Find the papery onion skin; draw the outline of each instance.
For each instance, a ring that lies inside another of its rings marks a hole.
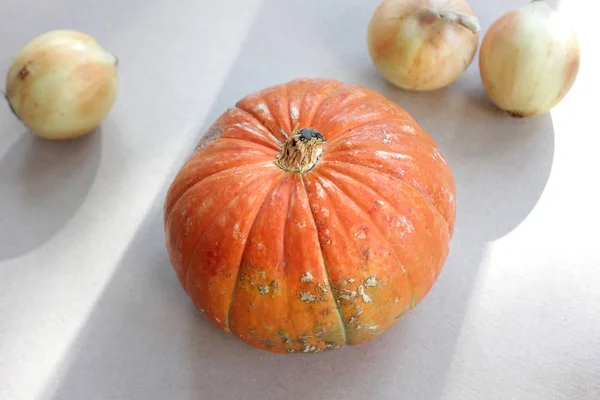
[[[29,130],[40,137],[58,140],[75,138],[91,132],[103,121],[115,102],[117,94],[117,58],[102,48],[98,42],[84,33],[67,30],[56,30],[40,35],[27,44],[16,56],[7,74],[6,83],[6,97],[14,113]]]
[[[403,89],[418,91],[428,91],[440,89],[456,81],[473,60],[477,49],[479,37],[479,24],[468,4],[463,0],[384,0],[376,9],[369,23],[367,37],[369,53],[376,68],[386,80]]]
[[[580,62],[580,52],[577,38],[574,30],[558,11],[553,10],[548,4],[542,1],[535,1],[527,5],[507,13],[494,22],[485,35],[481,46],[479,58],[480,73],[485,91],[495,105],[516,117],[524,117],[546,113],[559,103],[571,89],[578,74]]]

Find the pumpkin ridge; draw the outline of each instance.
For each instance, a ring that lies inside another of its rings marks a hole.
[[[368,152],[371,150],[367,149],[347,149],[337,150],[335,149],[327,152],[330,154],[342,154],[346,153],[351,154],[355,154],[355,152],[362,152],[360,151]],[[407,154],[395,151],[382,150],[378,150],[379,154],[393,155],[397,156],[398,159],[410,159],[407,157],[409,157],[413,158]],[[345,162],[343,160],[339,162]]]
[[[282,230],[282,259],[285,265],[287,265],[286,251],[286,226],[290,219],[290,213],[292,209],[291,205],[294,200],[294,187],[290,186],[291,195],[290,196],[287,203],[286,215],[286,219],[284,221],[284,226]],[[293,327],[296,328],[296,320],[290,317],[290,313],[292,309],[289,305],[290,305],[291,301],[296,299],[291,296],[290,297],[288,292],[286,297],[288,306],[288,317],[292,323]],[[288,268],[286,266],[284,269],[285,273],[285,277],[286,281],[290,280]],[[300,177],[300,181],[302,180]]]
[[[315,117],[321,106],[330,96],[336,89],[343,85],[343,83],[335,80],[321,79],[312,79],[307,82],[309,89],[313,85],[325,81],[337,84],[334,88],[332,88],[316,107],[313,105],[315,108],[311,118],[308,124],[306,124],[306,127],[311,127]],[[302,101],[300,110],[306,110],[307,107],[306,102],[307,97],[310,92],[308,89],[304,91],[304,96],[302,97]],[[295,83],[295,81],[291,81],[288,85],[289,86]]]
[[[275,181],[266,192],[266,194],[262,201],[257,213],[248,230],[246,237],[246,241],[242,250],[238,267],[237,269],[229,305],[227,309],[225,323],[226,329],[231,333],[230,322],[231,314],[234,302],[236,289],[238,285],[240,276],[240,272],[242,268],[242,263],[250,241],[249,239],[253,231],[257,221],[265,205],[268,198],[272,196],[275,188],[285,182],[285,173],[282,173]]]
[[[343,336],[345,345],[349,345],[348,326],[343,317],[341,310],[340,304],[337,293],[332,282],[327,265],[327,262],[324,254],[323,249],[321,238],[317,227],[316,231],[320,254],[323,261],[323,265],[329,288],[329,290],[332,295],[335,306],[336,311],[340,324],[340,329]],[[307,200],[312,216],[315,227],[317,226],[317,222],[314,211],[313,206],[308,195],[304,179],[304,176],[301,175],[301,180]]]
[[[265,166],[270,166],[271,162],[265,161],[264,162],[256,163],[249,164],[239,165],[232,167],[226,168],[204,177],[195,182],[186,189],[173,203],[170,209],[165,210],[165,224],[167,224],[172,214],[176,207],[184,196],[191,190],[199,184],[207,179],[212,178],[222,173],[231,172],[236,169],[242,169],[250,167],[255,168],[261,164]],[[250,184],[255,180],[247,183]]]
[[[366,168],[391,177],[405,184],[414,191],[423,197],[434,211],[437,216],[441,218],[444,222],[447,228],[450,235],[453,233],[450,230],[450,225],[439,209],[433,203],[428,197],[415,187],[411,184],[400,178],[387,172],[379,170],[375,168],[369,166],[348,161],[335,161],[340,163],[344,163],[361,167]],[[332,163],[332,161],[322,160],[322,163]]]
[[[267,145],[249,140],[247,139],[236,137],[224,137],[222,136],[218,138],[214,141],[221,140],[231,140],[240,141],[245,143],[249,143],[253,145],[258,146],[262,148],[277,152],[278,150],[277,146],[274,142],[272,147],[268,147]],[[269,155],[271,154],[264,153],[264,154]]]
[[[215,142],[219,140],[222,141],[228,141],[226,140],[234,141],[238,141],[251,144],[260,148],[261,149],[248,149],[251,150],[255,150],[269,156],[274,152],[278,152],[278,149],[274,148],[267,147],[266,145],[260,143],[254,142],[250,140],[236,137],[220,137],[216,139],[215,138]],[[199,155],[202,150],[201,148],[194,156]],[[264,152],[268,150],[272,151],[270,153]]]
[[[403,273],[406,278],[410,292],[409,294],[411,299],[413,298],[413,287],[414,283],[403,264],[401,263],[396,251],[388,238],[377,224],[371,224],[374,226],[374,230],[385,240],[385,243],[389,245],[389,251],[400,266]],[[355,200],[337,185],[336,185],[334,177],[328,177],[327,179],[331,185],[335,187],[338,191],[344,195],[347,200],[351,203],[368,219],[368,212],[363,209]],[[339,174],[345,178],[350,180],[372,192],[377,193],[374,189],[350,176],[346,175],[341,172],[336,171],[335,173]],[[323,169],[319,175],[322,179],[323,171],[326,174],[327,169]]]
[[[318,105],[312,117],[308,126],[314,126],[315,120],[316,119],[321,115],[323,105],[327,102],[338,89],[344,86],[345,86],[345,84],[340,82],[340,85],[337,86],[326,95]],[[305,97],[306,99],[306,94]]]
[[[328,154],[331,154],[335,152],[349,151],[352,149],[339,149],[341,143],[352,139],[357,136],[375,135],[371,132],[361,130],[364,128],[370,128],[367,126],[362,126],[354,129],[346,131],[342,134],[336,136],[328,142]],[[388,132],[387,129],[385,133],[396,139],[401,140],[405,143],[416,143],[430,147],[433,147],[439,150],[436,143],[431,136],[424,134],[412,134],[400,132]],[[381,126],[388,126],[386,123]],[[447,160],[443,159],[447,162]]]
[[[281,139],[279,138],[268,128],[259,120],[256,114],[243,108],[238,104],[236,104],[235,108],[247,114],[263,129],[270,134],[270,135],[276,142],[277,143],[281,143]]]
[[[243,108],[239,101],[237,105],[236,103],[236,107],[248,113],[249,114],[260,124],[268,131],[269,131],[274,138],[279,142],[281,142],[287,139],[288,138],[284,135],[283,135],[281,131],[282,131],[281,126],[279,132],[273,132],[268,128],[260,121],[259,117],[254,111]],[[264,97],[262,97],[264,103],[271,116],[273,116],[273,114],[267,102],[265,100],[264,102]],[[282,137],[280,139],[276,134],[276,133]],[[272,118],[276,121],[274,117]]]
[[[285,124],[291,122],[289,118],[289,104],[288,85],[284,83],[280,83],[263,90],[260,97],[266,106],[277,128],[277,133],[282,135],[287,140],[289,133],[291,133],[294,128],[294,126],[290,124],[289,129]]]
[[[185,181],[184,180],[183,189],[179,189],[176,193],[176,186],[173,184],[169,187],[165,201],[164,207],[165,221],[172,209],[179,199],[197,184],[218,174],[237,168],[241,168],[247,166],[253,166],[255,167],[261,164],[269,165],[268,158],[264,161],[250,162],[247,160],[243,160],[244,164],[240,163],[229,166],[224,166],[224,168],[215,171],[203,177],[199,177],[192,172],[189,182]],[[189,165],[199,163],[198,169],[203,167],[203,160],[197,160],[197,155],[192,155],[184,164],[180,171],[180,173],[191,166]],[[180,183],[179,180],[182,176],[178,174],[173,183]],[[221,155],[227,155],[229,151],[218,154]],[[260,154],[255,156],[260,157]]]
[[[367,127],[379,123],[390,123],[395,121],[413,124],[415,122],[400,118],[383,118],[376,120],[370,121],[348,129],[338,133],[335,136],[330,142],[332,144],[336,143],[336,141],[343,139],[345,135],[353,131]],[[394,135],[402,136],[411,137],[423,138],[425,136],[422,134],[395,133]],[[417,132],[420,130],[416,130]]]
[[[264,178],[264,176],[260,175],[254,178],[248,182],[241,188],[239,193],[231,199],[228,203],[224,204],[208,223],[202,233],[197,236],[197,240],[192,249],[191,255],[195,253],[202,237],[206,232],[211,225],[231,203],[235,201],[241,197],[248,189],[251,185],[260,179]],[[187,279],[188,274],[191,268],[189,264],[192,261],[193,257],[190,257],[188,264],[183,271],[183,282],[184,290],[188,293],[188,289],[186,285]],[[268,197],[270,190],[266,192]]]
[[[220,133],[218,137],[222,138],[229,134],[229,132],[236,129],[236,128],[245,133],[250,134],[247,141],[268,147],[278,148],[279,142],[264,125],[257,121],[255,117],[238,107],[231,107],[219,118],[224,120],[218,126]],[[235,119],[235,117],[239,118],[241,115],[247,119],[240,121]],[[261,141],[256,141],[258,138],[263,139],[265,143]],[[234,117],[234,121],[228,120]]]
[[[367,93],[365,96],[357,98],[353,100],[346,104],[340,104],[338,109],[334,109],[335,111],[325,120],[320,122],[319,126],[323,126],[330,122],[330,121],[341,113],[350,113],[355,109],[362,106],[364,102],[372,97],[372,93]],[[341,134],[339,132],[328,132],[334,138]],[[378,121],[383,120],[378,115],[374,121]],[[354,129],[354,127],[349,129],[350,130]],[[368,123],[374,122],[372,120]],[[362,124],[358,125],[361,126]]]
[[[295,124],[292,117],[290,109],[291,99],[290,92],[290,88],[289,90],[290,84],[289,83],[285,84],[287,103],[287,110],[286,114],[289,120],[292,131],[292,132],[289,133],[292,134],[295,128]]]
[[[365,95],[357,98],[353,100],[346,104],[342,103],[338,104],[330,111],[332,115],[326,120],[320,122],[319,126],[325,125],[329,121],[336,116],[336,114],[340,113],[340,110],[346,110],[348,107],[356,105],[358,103],[365,101],[365,98],[371,97],[371,93],[365,93]],[[313,117],[312,121],[310,126],[315,126],[315,120],[322,115],[322,110],[321,110],[323,106],[331,96],[333,94],[341,88],[345,86],[349,86],[352,87],[353,85],[342,84],[334,89],[323,101],[319,106]]]

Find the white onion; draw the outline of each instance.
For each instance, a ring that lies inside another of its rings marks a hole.
[[[493,102],[501,109],[520,117],[545,113],[558,104],[571,89],[579,70],[580,56],[578,43],[574,30],[558,11],[554,10],[544,1],[534,1],[529,4],[505,14],[490,27],[483,40],[479,56],[480,71],[485,91]]]
[[[371,58],[375,66],[382,76],[393,84],[405,89],[421,91],[440,89],[455,81],[471,63],[477,50],[479,35],[479,23],[466,1],[462,0],[384,0],[376,9],[369,23],[367,40]]]
[[[74,138],[90,132],[102,122],[114,104],[117,93],[117,58],[105,50],[91,37],[77,31],[59,30],[43,34],[34,39],[21,50],[14,60],[7,74],[6,83],[6,97],[14,113],[31,132],[48,139],[65,139]]]

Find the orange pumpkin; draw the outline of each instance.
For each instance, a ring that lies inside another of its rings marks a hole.
[[[455,218],[455,185],[451,171],[434,142],[404,110],[372,90],[331,80],[305,79],[274,86],[248,96],[226,111],[211,127],[169,187],[164,209],[167,246],[178,279],[193,302],[210,321],[255,347],[279,353],[316,352],[363,343],[384,332],[425,297],[438,276],[448,254]]]

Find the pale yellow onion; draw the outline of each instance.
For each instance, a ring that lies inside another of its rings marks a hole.
[[[578,73],[580,61],[580,52],[576,35],[570,23],[558,12],[542,1],[534,1],[527,5],[507,13],[494,22],[487,32],[483,40],[479,57],[480,71],[485,91],[493,102],[501,109],[520,117],[545,113],[559,103],[570,90]]]
[[[405,89],[420,91],[434,90],[447,86],[456,80],[471,63],[474,58],[478,44],[479,23],[466,1],[462,0],[384,0],[376,9],[369,23],[367,36],[369,52],[374,65],[382,76],[393,84]]]
[[[103,121],[115,102],[117,91],[117,58],[102,48],[92,37],[80,32],[65,30],[58,30],[43,34],[34,39],[21,50],[14,60],[7,74],[6,83],[6,97],[14,113],[30,131],[39,136],[50,139],[66,139],[78,137],[92,131]]]

